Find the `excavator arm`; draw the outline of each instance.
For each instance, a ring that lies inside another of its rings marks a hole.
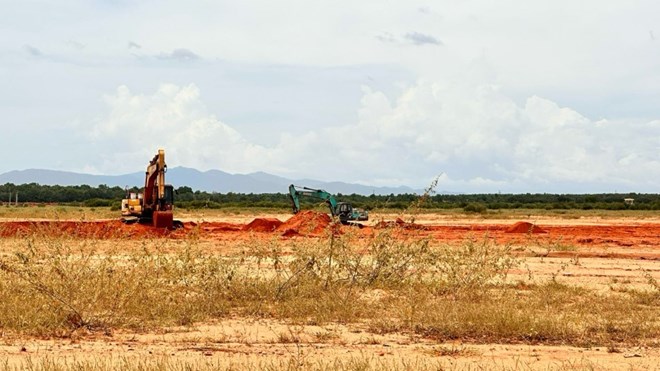
[[[297,214],[300,210],[300,196],[307,196],[317,198],[325,201],[328,205],[330,209],[332,216],[336,216],[336,210],[338,202],[336,200],[333,195],[323,190],[314,189],[306,187],[302,187],[291,184],[289,187],[289,196],[292,203],[292,209],[294,214]]]
[[[159,187],[156,188],[158,180],[162,180],[161,172],[163,174],[165,170],[163,165],[164,161],[164,150],[159,150],[158,152],[150,162],[145,173],[144,197],[145,203],[145,209],[148,210],[154,211],[160,191]]]

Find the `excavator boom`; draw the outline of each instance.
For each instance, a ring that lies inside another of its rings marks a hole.
[[[292,202],[293,211],[294,215],[300,211],[300,203],[299,196],[307,196],[316,198],[324,200],[328,205],[331,211],[331,215],[335,216],[335,211],[337,204],[337,202],[333,195],[323,190],[314,189],[306,187],[302,187],[291,184],[289,187],[289,195]]]

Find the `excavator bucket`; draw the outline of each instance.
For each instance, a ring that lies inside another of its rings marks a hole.
[[[153,226],[157,228],[162,228],[173,229],[173,213],[170,211],[155,211],[152,216]]]

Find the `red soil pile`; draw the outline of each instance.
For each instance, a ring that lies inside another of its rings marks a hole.
[[[531,223],[527,222],[522,222],[522,221],[516,223],[510,227],[506,230],[506,233],[546,233],[548,232],[535,225]]]
[[[141,224],[128,225],[124,224],[119,221],[20,221],[18,222],[4,222],[0,223],[0,236],[5,237],[23,237],[31,235],[59,237],[91,238],[96,239],[128,238],[147,236],[164,236],[169,235],[170,231],[160,228],[155,228],[150,225],[139,225]]]
[[[273,232],[284,223],[278,219],[274,218],[256,218],[251,222],[246,225],[242,228],[244,231],[267,232]]]
[[[426,229],[426,227],[415,223],[405,222],[402,218],[397,217],[395,221],[388,221],[382,220],[378,222],[375,226],[377,228],[390,228],[394,227],[406,229]]]
[[[305,210],[298,213],[279,226],[278,226],[276,230],[282,232],[282,236],[289,236],[301,234],[304,235],[319,235],[329,226],[332,221],[331,217],[328,214],[309,210]]]
[[[299,232],[293,229],[288,229],[281,233],[281,235],[284,237],[288,237],[299,236],[300,234]]]

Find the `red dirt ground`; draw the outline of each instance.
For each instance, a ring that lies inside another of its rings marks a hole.
[[[505,231],[508,233],[547,233],[546,231],[531,223],[522,221],[516,223],[510,227]]]
[[[538,248],[539,254],[527,260],[531,268],[512,270],[510,274],[525,278],[532,268],[536,277],[558,277],[564,282],[577,282],[581,285],[611,290],[613,280],[646,283],[636,277],[641,269],[657,275],[657,262],[660,258],[660,222],[656,219],[630,219],[613,221],[592,219],[587,223],[568,219],[544,220],[537,225],[522,221],[461,219],[451,220],[444,219],[413,223],[391,216],[392,221],[368,222],[362,229],[334,224],[328,214],[304,211],[283,221],[273,218],[257,218],[249,222],[231,223],[224,221],[202,222],[185,222],[182,228],[170,231],[137,224],[129,225],[116,221],[0,221],[0,238],[18,238],[47,236],[101,239],[112,245],[121,239],[183,239],[193,235],[222,250],[242,239],[262,239],[314,238],[324,236],[330,227],[367,237],[391,227],[394,236],[428,238],[436,244],[459,244],[468,239],[487,239],[520,247],[521,254]],[[175,360],[210,360],[227,359],[237,363],[237,358],[227,358],[228,353],[277,360],[304,350],[305,357],[333,357],[338,354],[386,357],[431,357],[445,360],[448,368],[611,369],[657,369],[659,354],[656,348],[635,348],[612,352],[607,347],[591,348],[536,345],[439,343],[423,339],[412,340],[408,334],[372,334],[359,327],[351,328],[333,324],[332,332],[323,327],[311,326],[295,335],[319,339],[318,334],[333,334],[332,339],[315,343],[304,341],[296,344],[282,343],[283,334],[293,334],[290,323],[236,318],[179,330],[151,333],[116,333],[109,337],[70,340],[28,339],[17,342],[7,341],[0,349],[0,357],[10,364],[26,365],[41,357],[60,359],[103,359],[110,354],[123,356],[132,354],[140,359],[176,355]],[[545,258],[574,258],[578,256],[591,259],[580,259],[558,274],[559,260]],[[451,351],[448,356],[438,356],[444,350]],[[594,364],[579,362],[596,360]]]
[[[437,243],[459,243],[467,238],[480,239],[487,238],[499,243],[507,243],[513,245],[546,247],[550,252],[552,245],[559,245],[579,247],[582,254],[606,257],[633,255],[641,259],[660,260],[660,223],[644,223],[589,225],[573,225],[569,219],[565,225],[537,225],[525,222],[502,224],[485,224],[478,221],[461,225],[424,225],[405,222],[400,219],[393,221],[381,221],[375,225],[353,230],[364,236],[372,235],[382,228],[394,228],[398,235],[426,237]],[[356,227],[334,225],[328,214],[311,211],[302,211],[283,222],[274,218],[257,218],[246,224],[219,222],[185,222],[183,228],[171,231],[138,224],[129,225],[116,221],[13,221],[0,222],[0,237],[25,237],[30,235],[69,236],[79,238],[110,239],[122,238],[137,239],[158,237],[180,239],[195,233],[204,240],[237,240],[263,235],[265,239],[272,236],[289,237],[321,237],[332,224],[340,232]],[[551,251],[550,255],[576,254],[570,251]],[[599,248],[595,252],[589,248]]]
[[[396,228],[411,229],[426,229],[426,227],[422,225],[411,222],[405,222],[402,218],[397,217],[394,221],[388,221],[382,220],[377,223],[374,227],[378,229],[388,228],[392,228],[392,227]]]
[[[265,232],[273,232],[284,223],[278,219],[274,218],[256,218],[251,222],[245,225],[242,229],[246,231]]]
[[[327,227],[331,224],[332,220],[328,214],[305,210],[307,211],[302,211],[292,217],[278,227],[276,231],[280,232],[284,236],[294,236],[298,235],[315,236],[321,235]]]
[[[118,221],[22,221],[0,222],[0,237],[23,237],[34,234],[38,235],[53,236],[67,236],[81,238],[95,238],[100,239],[123,238],[134,238],[164,236],[170,235],[170,230],[154,228],[150,225],[133,224],[129,225],[123,223]]]

